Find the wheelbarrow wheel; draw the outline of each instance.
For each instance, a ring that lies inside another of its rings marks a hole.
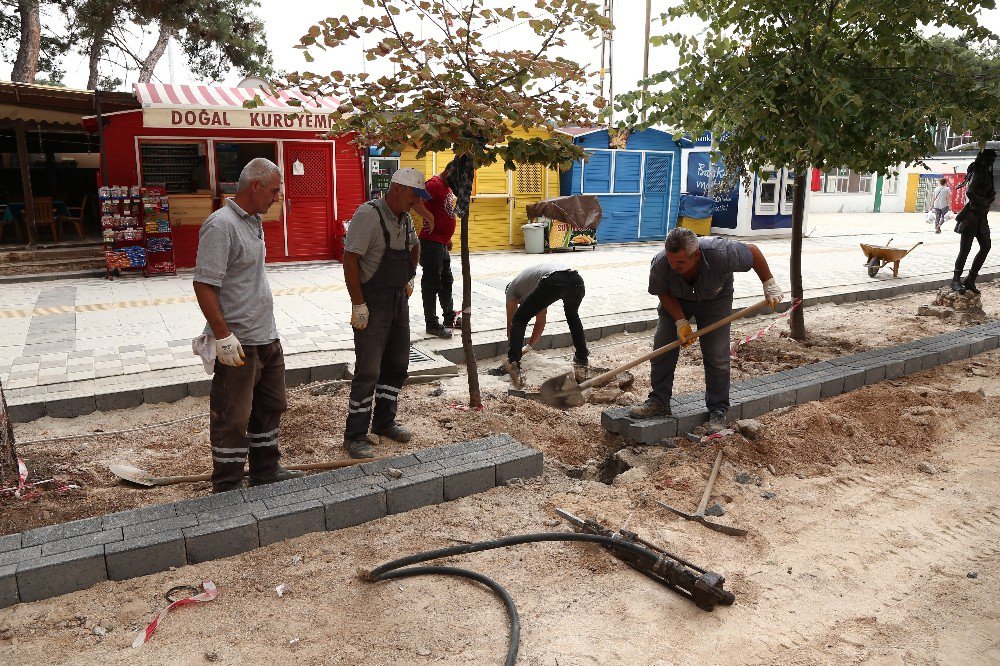
[[[867,264],[868,274],[870,278],[876,277],[879,270],[881,266],[879,258],[872,257]]]

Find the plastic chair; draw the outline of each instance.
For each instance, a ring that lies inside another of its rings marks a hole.
[[[85,235],[83,225],[83,219],[87,209],[88,195],[85,194],[79,207],[67,207],[70,212],[70,216],[61,218],[62,221],[68,221],[73,223],[81,240],[85,240]]]
[[[61,241],[61,231],[53,210],[53,197],[35,197],[33,211],[34,209],[35,224],[36,228],[49,227],[56,243]]]

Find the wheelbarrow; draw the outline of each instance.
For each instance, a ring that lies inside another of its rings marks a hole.
[[[898,277],[899,262],[923,242],[919,242],[909,249],[893,248],[888,246],[892,239],[884,246],[880,246],[861,243],[860,245],[867,259],[866,263],[864,264],[867,268],[869,277],[874,278],[880,269],[891,263],[894,277]]]

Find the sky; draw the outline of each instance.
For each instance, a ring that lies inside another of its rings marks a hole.
[[[300,50],[292,48],[312,24],[331,15],[355,15],[365,8],[360,0],[338,0],[334,2],[310,0],[260,0],[258,15],[265,23],[268,42],[277,68],[286,71],[308,70],[325,73],[332,70],[383,72],[384,63],[367,63],[362,56],[362,44],[341,48],[326,56],[314,51],[316,62],[307,64]],[[645,20],[645,0],[614,0],[615,36],[611,47],[614,93],[620,93],[635,89],[642,76]],[[197,81],[184,64],[183,53],[174,42],[154,70],[154,81],[169,83],[189,83]],[[589,42],[581,37],[576,39],[560,54],[585,65],[596,73],[600,65],[600,41]],[[65,74],[64,83],[71,88],[83,88],[87,85],[87,59],[71,56],[64,60]],[[525,26],[521,25],[485,40],[488,47],[508,48],[510,44],[522,38],[534,40],[534,34]],[[649,48],[649,72],[654,73],[676,64],[676,57],[668,46]],[[985,12],[981,22],[1000,35],[1000,9]],[[535,0],[507,0],[503,5],[533,11]],[[136,47],[143,53],[148,51],[155,38],[148,34],[141,42],[137,39]],[[415,24],[407,27],[418,35],[424,30],[432,37],[432,27]],[[0,61],[0,77],[9,78],[11,63]],[[653,0],[654,16],[665,9],[670,3]],[[675,30],[694,31],[699,27],[693,22],[686,25],[671,25]],[[219,83],[234,85],[243,77],[235,73]],[[652,35],[662,31],[661,23],[654,17]],[[101,72],[124,78],[122,71]],[[122,88],[130,91],[133,78]],[[53,12],[51,20],[58,20],[57,14]]]

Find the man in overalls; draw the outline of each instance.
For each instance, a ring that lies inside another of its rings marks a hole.
[[[412,292],[420,250],[409,211],[420,199],[429,200],[423,175],[416,169],[404,168],[395,171],[385,197],[362,204],[355,213],[347,231],[343,264],[346,285],[352,302],[351,324],[354,329],[356,364],[351,389],[344,438],[344,449],[354,458],[373,457],[369,432],[401,442],[410,441],[412,433],[396,421],[398,395],[407,376],[410,338],[408,299]]]

